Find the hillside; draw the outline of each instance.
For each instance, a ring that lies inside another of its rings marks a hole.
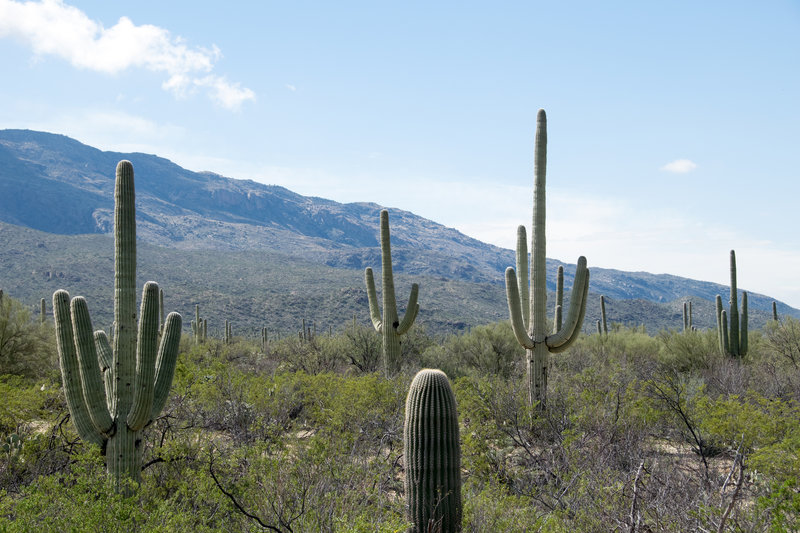
[[[381,206],[369,203],[343,204],[319,198],[301,196],[284,188],[186,170],[163,158],[148,154],[104,152],[64,136],[25,130],[1,130],[0,135],[0,222],[0,286],[31,305],[61,287],[87,296],[94,305],[106,305],[113,277],[111,233],[114,167],[121,158],[133,161],[137,178],[138,237],[150,246],[141,246],[139,280],[155,279],[165,287],[173,308],[191,314],[196,302],[215,320],[229,319],[255,330],[266,324],[280,331],[293,331],[302,318],[315,321],[323,328],[340,324],[355,312],[366,319],[366,298],[363,288],[363,268],[380,266],[378,217]],[[413,281],[422,284],[420,321],[432,331],[453,331],[507,317],[502,271],[514,262],[514,252],[477,241],[456,231],[403,210],[390,209],[394,261],[400,301]],[[682,301],[695,300],[695,323],[703,328],[712,326],[710,303],[716,294],[727,295],[726,286],[667,275],[591,268],[591,304],[587,312],[587,330],[593,330],[600,294],[606,295],[609,320],[633,325],[644,324],[651,330],[679,326]],[[750,294],[750,307],[755,325],[768,318],[772,297]],[[555,289],[555,271],[560,261],[548,259],[549,291]],[[574,265],[565,264],[567,286],[571,285]],[[800,312],[780,303],[779,312],[800,316]],[[110,321],[110,309],[99,308],[99,316]]]

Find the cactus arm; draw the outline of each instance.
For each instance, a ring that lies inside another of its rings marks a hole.
[[[102,447],[105,439],[95,428],[91,420],[81,388],[81,382],[78,359],[74,342],[74,335],[70,317],[69,294],[63,290],[57,290],[53,296],[53,305],[57,347],[59,361],[68,409],[79,436],[86,442],[95,444]]]
[[[721,312],[720,319],[722,326],[722,348],[724,354],[731,354],[730,350],[728,325],[727,312],[723,309]]]
[[[721,353],[725,355],[726,351],[724,345],[723,335],[722,316],[723,309],[722,306],[722,300],[720,295],[716,295],[715,300],[715,311],[717,322],[717,326],[718,346]]]
[[[527,239],[526,230],[524,225],[519,225],[517,232],[516,259],[516,271],[520,300],[522,302],[530,302],[530,297],[529,267],[530,268],[527,245]],[[530,328],[530,309],[528,305],[522,306],[522,313],[523,323],[526,331]]]
[[[419,284],[415,283],[412,286],[406,311],[402,320],[397,328],[397,334],[402,335],[408,331],[415,321],[419,308],[417,301],[418,297]]]
[[[557,272],[556,297],[554,323],[554,328],[553,333],[557,333],[562,328],[563,308],[563,299],[564,277],[564,269],[563,265],[559,265]]]
[[[138,333],[136,361],[136,372],[134,382],[132,406],[127,419],[127,424],[131,430],[137,431],[143,428],[150,420],[153,402],[153,393],[155,378],[155,367],[158,350],[158,332],[159,320],[158,293],[159,289],[157,284],[153,282],[147,282],[143,290]]]
[[[374,327],[377,332],[382,332],[382,322],[380,310],[379,310],[373,272],[371,267],[367,267],[365,270],[365,281],[369,304],[370,316]]]
[[[739,326],[740,328],[740,338],[739,345],[740,355],[743,356],[747,354],[748,348],[748,306],[747,302],[748,300],[747,292],[743,292],[742,297],[742,307]]]
[[[78,358],[82,392],[86,404],[90,419],[96,430],[104,437],[108,437],[113,431],[113,421],[108,410],[104,384],[101,376],[99,363],[92,330],[92,326],[86,300],[82,297],[74,297],[70,305],[74,339]]]
[[[548,336],[546,340],[547,347],[554,351],[561,347],[570,340],[573,335],[578,336],[582,319],[585,314],[586,300],[586,296],[588,292],[589,271],[586,265],[586,258],[582,255],[578,260],[573,286],[570,297],[570,303],[566,318],[562,327],[557,334]]]
[[[529,336],[524,324],[523,317],[521,309],[522,305],[520,299],[516,273],[512,267],[508,267],[505,274],[506,282],[506,292],[512,329],[519,344],[531,351],[535,345],[534,341]]]
[[[178,354],[181,334],[182,318],[180,314],[173,312],[167,316],[156,363],[156,371],[152,409],[150,416],[151,420],[157,418],[165,406],[172,383]]]
[[[560,353],[568,349],[571,345],[579,336],[581,324],[583,323],[585,317],[586,307],[586,303],[588,299],[589,281],[590,274],[587,268],[581,303],[581,309],[572,335],[562,344],[560,346],[554,347],[548,345],[552,353]],[[570,303],[570,311],[572,307],[572,300]],[[573,296],[575,290],[573,286]]]
[[[110,343],[106,334],[103,330],[97,330],[94,334],[95,345],[98,356],[98,360],[105,387],[106,399],[109,412],[113,412],[112,392],[113,376],[112,368],[113,360],[113,354]]]

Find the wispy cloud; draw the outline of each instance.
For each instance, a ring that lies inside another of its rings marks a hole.
[[[690,172],[694,170],[698,166],[693,161],[686,159],[678,159],[667,164],[662,167],[661,166],[661,170],[673,173],[677,173],[682,174]]]
[[[298,89],[297,88],[295,85],[289,84],[287,84],[285,85],[288,90],[294,92]]]
[[[43,0],[39,2],[20,2],[12,0],[0,0],[0,38],[9,37],[14,38],[30,46],[36,56],[52,55],[64,59],[75,67],[110,74],[114,74],[133,68],[141,68],[166,74],[169,79],[161,86],[177,96],[187,95],[195,87],[205,88],[213,101],[227,109],[236,110],[246,101],[255,99],[254,92],[221,76],[210,74],[221,53],[215,45],[210,48],[190,47],[181,37],[173,37],[168,30],[152,25],[135,25],[128,17],[121,17],[113,27],[106,28],[100,23],[89,18],[84,12],[59,0]]]

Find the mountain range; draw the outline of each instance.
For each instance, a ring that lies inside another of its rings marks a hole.
[[[221,321],[226,313],[249,328],[271,321],[279,329],[292,330],[299,315],[322,323],[352,317],[352,311],[366,318],[363,270],[367,266],[380,269],[379,212],[383,207],[373,203],[343,203],[299,195],[285,188],[185,169],[155,154],[104,152],[62,135],[26,130],[0,130],[0,286],[24,300],[35,301],[60,287],[39,287],[59,282],[74,293],[91,294],[113,281],[113,246],[109,237],[113,224],[114,170],[119,159],[131,160],[136,173],[138,238],[145,245],[140,251],[140,281],[145,273],[173,288],[176,304],[185,315],[196,302]],[[515,262],[513,251],[487,244],[407,211],[389,208],[394,268],[399,280],[420,281],[422,318],[434,332],[459,329],[507,317],[502,272]],[[716,294],[727,295],[727,286],[669,275],[591,268],[591,272],[591,296],[585,330],[599,317],[599,294],[606,296],[609,320],[652,328],[679,327],[682,301],[693,300],[696,325],[713,327],[713,300]],[[749,293],[749,303],[755,326],[770,317],[772,297]],[[574,266],[548,258],[548,290],[554,290],[556,266],[565,265],[566,285],[570,287]],[[287,298],[303,311],[277,311],[273,305],[289,305]],[[779,312],[800,316],[800,311],[779,302]],[[236,305],[234,296],[255,302],[251,305]],[[398,283],[398,302],[408,295]],[[110,314],[106,305],[98,311],[103,318]],[[721,257],[720,268],[727,268],[727,257]],[[95,274],[80,276],[81,268]],[[215,309],[226,301],[227,310]],[[327,298],[329,310],[320,308]]]

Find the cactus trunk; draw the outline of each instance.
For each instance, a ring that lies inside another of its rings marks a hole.
[[[442,533],[455,533],[461,531],[462,509],[459,429],[455,398],[447,376],[440,370],[423,369],[417,374],[411,383],[406,402],[404,430],[404,457],[406,474],[405,483],[408,519],[413,524],[410,533],[425,533],[438,530]]]

